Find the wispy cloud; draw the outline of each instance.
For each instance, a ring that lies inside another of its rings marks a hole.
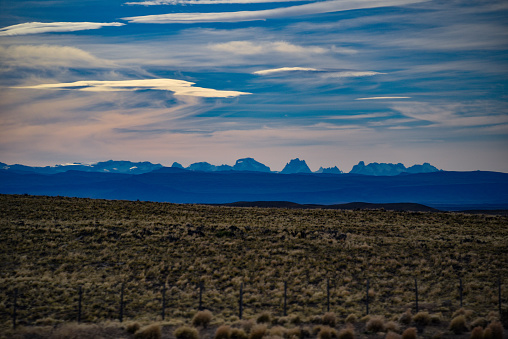
[[[253,74],[262,75],[267,75],[275,73],[287,72],[296,71],[319,71],[319,70],[314,68],[294,67],[281,67],[283,68],[270,69],[262,70],[253,72]]]
[[[237,22],[262,20],[316,14],[336,12],[351,10],[382,7],[399,6],[423,2],[428,0],[331,0],[327,1],[321,1],[308,4],[266,10],[252,11],[223,12],[201,13],[177,13],[128,17],[122,19],[135,23],[189,23],[212,22]]]
[[[154,0],[152,1],[126,2],[125,5],[141,5],[145,6],[164,5],[192,4],[247,4],[270,3],[295,2],[300,1],[309,1],[307,0]]]
[[[409,99],[412,97],[404,96],[379,96],[375,97],[367,97],[354,99],[357,100],[388,100],[405,99]]]
[[[50,23],[34,22],[24,23],[5,27],[0,29],[0,36],[13,36],[44,33],[57,32],[67,32],[97,29],[107,26],[121,26],[126,25],[118,22],[106,23],[84,22],[54,22]]]
[[[108,60],[101,59],[96,57],[90,53],[74,47],[53,45],[15,45],[6,47],[0,46],[0,58],[5,66],[12,67],[39,68],[58,67],[101,68],[114,66],[114,63]]]
[[[311,46],[306,47],[292,44],[284,41],[268,42],[257,43],[249,41],[231,41],[231,42],[215,44],[210,45],[209,48],[215,51],[220,51],[242,55],[250,55],[274,52],[284,53],[313,54],[318,54],[325,53],[327,50],[321,47]]]
[[[189,96],[200,97],[223,98],[236,97],[242,95],[252,94],[251,93],[235,91],[225,91],[199,87],[193,87],[194,83],[182,80],[168,79],[144,79],[142,80],[104,81],[78,81],[69,83],[42,84],[31,86],[20,86],[14,88],[33,89],[45,89],[68,90],[75,90],[97,92],[131,91],[152,89],[150,90],[160,90],[173,92],[175,96]]]

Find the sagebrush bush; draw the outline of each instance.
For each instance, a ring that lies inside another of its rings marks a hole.
[[[399,318],[398,322],[404,325],[409,325],[412,321],[413,317],[410,309],[407,310],[402,314],[401,315]]]
[[[375,333],[382,332],[385,330],[384,319],[384,317],[380,316],[372,316],[368,322],[366,323],[366,327],[367,331]]]
[[[257,324],[253,326],[250,332],[249,339],[261,339],[265,334],[267,330],[267,326],[263,324]]]
[[[347,326],[347,327],[340,330],[339,329],[338,335],[338,339],[355,339],[355,332],[353,327],[351,326]]]
[[[452,331],[456,334],[461,334],[468,331],[466,320],[465,316],[461,314],[453,318],[450,323],[449,327],[451,331]]]
[[[222,325],[217,328],[215,334],[214,339],[230,339],[231,335],[231,330],[230,326],[226,325]]]
[[[338,332],[334,329],[328,326],[321,326],[320,330],[317,337],[319,338],[317,339],[337,339],[338,337]]]
[[[482,327],[478,326],[479,327],[475,327],[471,332],[470,339],[483,339],[483,332],[484,332]]]
[[[230,339],[248,339],[249,337],[243,328],[232,328],[231,331],[230,335]]]
[[[420,326],[426,326],[430,324],[431,320],[431,318],[428,312],[419,312],[413,316],[413,322]]]
[[[324,314],[322,318],[322,324],[325,325],[332,327],[335,327],[336,323],[336,318],[335,313],[331,312],[328,312]]]
[[[402,335],[402,339],[416,339],[417,337],[417,329],[413,327],[410,327],[403,331]]]
[[[477,318],[473,321],[470,324],[472,328],[479,327],[485,328],[487,327],[489,323],[486,318],[480,317],[478,318]]]
[[[184,325],[177,328],[174,332],[175,337],[178,339],[199,339],[199,334],[196,328],[191,327],[187,326]]]
[[[467,321],[468,320],[471,319],[474,313],[472,310],[468,310],[463,308],[460,308],[452,314],[452,319],[460,315],[463,315]]]
[[[208,310],[203,310],[205,311],[198,311],[194,316],[192,320],[192,324],[195,326],[201,326],[205,328],[208,326],[211,321],[213,317],[212,313]]]
[[[134,338],[137,339],[160,339],[162,336],[161,326],[158,324],[152,324],[141,328],[134,333]]]

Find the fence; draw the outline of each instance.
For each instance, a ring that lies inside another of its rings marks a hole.
[[[132,283],[122,282],[107,289],[103,286],[87,286],[67,287],[58,286],[54,288],[54,295],[45,295],[46,299],[52,301],[50,305],[42,305],[35,300],[30,300],[35,296],[43,297],[35,290],[40,284],[26,285],[22,288],[13,288],[10,292],[10,303],[3,303],[0,311],[3,317],[10,317],[13,329],[19,324],[27,325],[42,324],[48,321],[63,321],[92,322],[117,319],[121,322],[128,318],[135,319],[140,316],[154,320],[164,320],[168,317],[189,318],[198,310],[208,309],[217,314],[221,314],[225,317],[237,317],[241,320],[246,314],[250,316],[267,311],[275,315],[286,316],[290,313],[309,315],[319,315],[330,311],[345,315],[352,313],[368,314],[373,311],[382,314],[393,312],[400,312],[409,306],[415,312],[422,310],[450,313],[465,306],[464,284],[462,278],[449,284],[457,286],[455,300],[444,300],[440,303],[428,303],[419,286],[419,281],[414,278],[414,287],[410,292],[414,298],[408,303],[395,305],[385,298],[376,298],[372,291],[374,279],[370,278],[357,285],[360,289],[363,283],[363,292],[354,294],[340,286],[332,286],[333,282],[327,277],[320,286],[324,289],[321,303],[309,297],[305,303],[305,288],[293,285],[293,289],[289,289],[287,279],[275,285],[279,287],[263,298],[256,298],[253,289],[242,281],[237,290],[217,291],[211,286],[206,286],[203,280],[189,291],[180,291],[164,283],[151,289],[144,289],[147,295],[143,298]],[[502,281],[499,277],[495,283],[486,284],[491,295],[497,294],[497,301],[491,300],[479,308],[485,311],[497,311],[502,314]],[[353,302],[343,295],[352,295],[357,298]],[[348,293],[336,293],[344,290]],[[217,299],[217,293],[223,297]],[[172,295],[171,291],[178,292]]]

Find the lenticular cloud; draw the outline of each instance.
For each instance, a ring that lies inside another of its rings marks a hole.
[[[50,23],[34,22],[24,23],[10,26],[0,29],[0,36],[11,36],[57,32],[68,32],[85,30],[98,29],[107,26],[121,26],[126,25],[118,22],[106,23],[84,22],[54,22]]]
[[[233,91],[226,91],[197,87],[193,87],[194,83],[186,81],[173,79],[145,79],[141,80],[105,81],[80,81],[69,83],[43,84],[31,86],[16,87],[16,88],[35,89],[77,90],[84,91],[100,92],[145,90],[149,89],[154,90],[162,90],[174,92],[175,96],[190,96],[199,97],[222,98],[237,97],[237,96],[250,94],[252,93]]]

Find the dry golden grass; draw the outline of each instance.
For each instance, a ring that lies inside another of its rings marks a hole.
[[[501,216],[467,215],[458,213],[421,213],[380,211],[291,210],[284,209],[240,208],[67,198],[0,195],[0,263],[0,333],[12,327],[11,315],[14,289],[18,289],[18,325],[58,326],[77,320],[77,300],[79,286],[83,288],[82,322],[97,323],[119,319],[120,288],[124,284],[124,322],[148,323],[161,320],[162,285],[166,287],[166,318],[177,324],[190,323],[198,307],[199,283],[204,283],[203,306],[213,312],[215,324],[233,322],[238,313],[239,289],[243,282],[244,319],[256,319],[257,315],[267,311],[282,326],[309,324],[314,318],[321,323],[326,302],[327,280],[330,280],[330,310],[337,318],[349,322],[365,314],[366,279],[370,278],[369,303],[370,313],[392,316],[414,306],[414,278],[418,276],[420,301],[428,314],[442,314],[443,326],[448,326],[452,313],[458,306],[458,275],[462,277],[464,288],[464,302],[473,312],[464,311],[464,316],[497,320],[497,276],[504,282],[508,276],[508,258],[505,254],[508,241],[508,218]],[[288,318],[281,318],[284,281],[288,288]],[[333,237],[334,232],[347,234],[347,241],[337,242]],[[508,295],[508,284],[502,283],[502,296]]]

